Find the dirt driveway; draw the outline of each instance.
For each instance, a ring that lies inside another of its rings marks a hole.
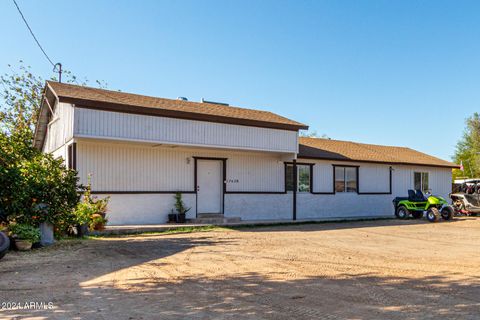
[[[321,224],[211,231],[185,234],[137,236],[88,240],[29,253],[10,253],[0,263],[0,301],[20,303],[23,308],[25,302],[53,302],[53,308],[45,310],[16,309],[0,311],[0,318],[71,319],[311,319],[478,319],[480,312],[480,219],[464,218],[455,221],[432,224],[424,221],[381,221]]]

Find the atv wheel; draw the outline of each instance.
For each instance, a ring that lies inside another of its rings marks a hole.
[[[432,222],[436,222],[438,221],[440,217],[440,213],[438,209],[436,208],[429,208],[426,215],[428,220],[428,221]]]
[[[453,218],[454,214],[454,209],[450,206],[445,206],[441,211],[441,215],[444,220],[451,220]]]
[[[415,219],[419,219],[423,217],[423,212],[421,211],[414,211],[411,213],[413,218]]]
[[[6,254],[9,249],[10,245],[10,241],[8,237],[5,233],[1,232],[0,233],[0,260]]]
[[[409,213],[408,209],[404,206],[399,206],[396,210],[395,215],[400,219],[404,219],[408,218]]]

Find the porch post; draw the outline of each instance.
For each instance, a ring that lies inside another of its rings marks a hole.
[[[296,159],[294,159],[293,162],[293,185],[294,183],[293,192],[293,220],[296,220],[297,216],[297,190],[298,186],[297,177],[297,170]]]

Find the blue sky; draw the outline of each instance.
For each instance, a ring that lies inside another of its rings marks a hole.
[[[310,125],[311,129],[335,139],[390,145],[407,146],[449,160],[463,131],[464,119],[480,109],[480,2],[472,1],[247,1],[49,1],[17,0],[31,26],[52,60],[59,61],[80,78],[105,80],[111,89],[170,98],[185,96],[194,101],[204,99],[226,102],[232,105],[269,110]],[[7,64],[14,64],[21,58],[44,78],[51,76],[51,67],[35,44],[11,1],[3,0],[0,4],[0,28],[1,32],[0,73],[7,72]]]

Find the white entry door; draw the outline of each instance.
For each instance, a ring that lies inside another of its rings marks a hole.
[[[199,160],[197,162],[197,213],[222,213],[223,191],[223,183],[222,179],[223,173],[223,161],[219,160]]]

